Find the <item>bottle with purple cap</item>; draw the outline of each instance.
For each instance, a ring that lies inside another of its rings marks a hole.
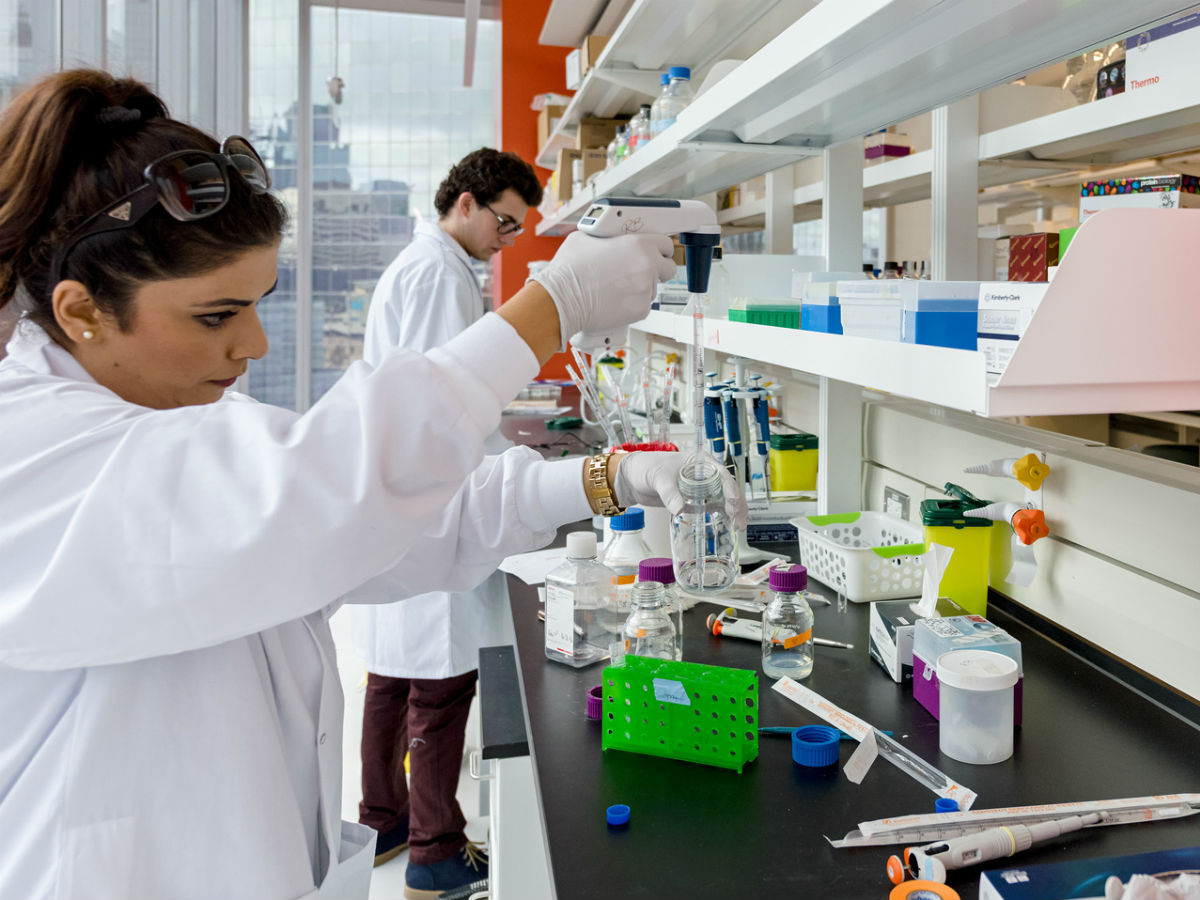
[[[664,659],[677,659],[676,652],[675,628],[666,610],[666,600],[663,585],[656,582],[638,582],[632,588],[632,610],[623,628],[625,654]]]
[[[763,614],[762,626],[762,654],[764,675],[775,678],[787,676],[799,681],[809,676],[813,667],[813,630],[814,616],[803,595],[807,585],[807,569],[802,565],[777,566],[770,571],[769,582],[772,598]]]
[[[685,608],[685,601],[675,580],[672,558],[653,557],[642,561],[639,567],[638,582],[653,582],[663,585],[667,613],[675,627],[675,659],[682,660],[683,629],[682,614]]]

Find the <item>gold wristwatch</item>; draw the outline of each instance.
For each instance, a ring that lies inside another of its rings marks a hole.
[[[584,465],[584,478],[585,490],[591,507],[595,513],[607,517],[620,514],[625,511],[617,504],[617,499],[609,480],[609,468],[614,455],[610,453],[603,453],[588,458]]]

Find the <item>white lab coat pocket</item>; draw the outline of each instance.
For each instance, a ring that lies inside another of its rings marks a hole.
[[[317,894],[319,900],[367,900],[374,860],[377,833],[374,829],[358,823],[341,821],[341,842],[336,863],[331,866]]]
[[[135,816],[128,816],[65,829],[62,863],[55,892],[55,896],[88,900],[104,898],[126,898],[132,894],[132,879],[135,860]]]

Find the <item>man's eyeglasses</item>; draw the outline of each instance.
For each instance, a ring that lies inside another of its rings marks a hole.
[[[520,235],[524,230],[522,225],[510,217],[500,215],[488,205],[479,201],[479,205],[495,216],[499,223],[497,231],[498,235]]]
[[[64,279],[67,258],[76,246],[88,237],[133,226],[159,202],[174,219],[183,222],[195,221],[213,215],[225,207],[230,195],[230,170],[236,172],[255,194],[262,194],[270,189],[270,178],[262,159],[247,140],[239,136],[230,136],[223,141],[218,153],[196,150],[183,150],[170,153],[149,164],[143,173],[146,182],[91,216],[72,232],[56,253],[51,269],[57,282]]]

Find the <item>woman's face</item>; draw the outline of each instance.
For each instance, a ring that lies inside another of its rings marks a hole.
[[[107,316],[93,330],[94,338],[76,341],[71,352],[99,383],[129,402],[159,410],[215,402],[246,371],[248,360],[263,358],[269,346],[257,312],[257,302],[274,288],[278,245],[250,250],[233,262],[211,272],[194,277],[147,283],[135,292],[132,302],[132,322],[124,332]]]

